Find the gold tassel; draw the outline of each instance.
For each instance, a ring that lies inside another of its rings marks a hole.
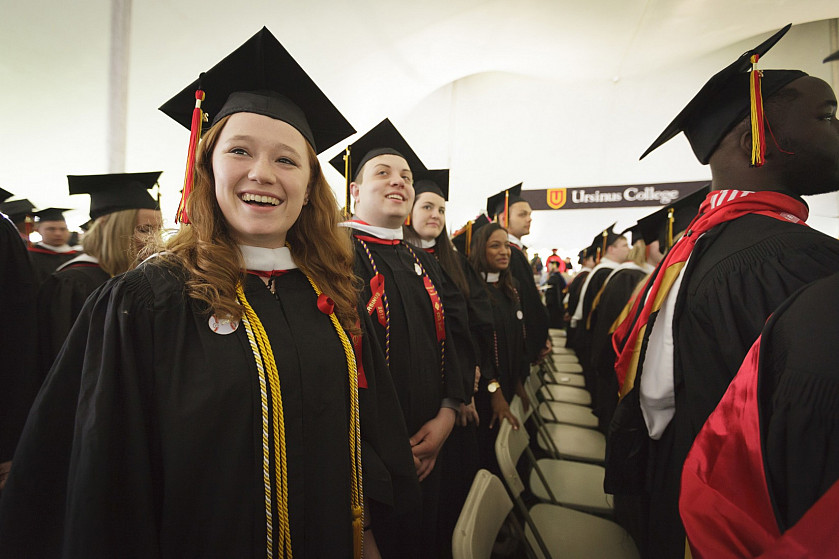
[[[345,174],[346,202],[343,211],[345,219],[349,220],[352,216],[351,209],[351,192],[350,185],[352,181],[351,172],[351,146],[347,145],[343,158],[345,165],[344,176]]]
[[[749,77],[750,89],[750,110],[752,142],[751,167],[758,167],[763,166],[765,158],[765,142],[764,119],[764,111],[761,88],[761,81],[762,73],[756,68],[759,57],[758,53],[750,57],[753,67]]]
[[[673,229],[674,221],[674,209],[670,208],[668,211],[668,223],[666,243],[667,243],[666,249],[669,250],[673,245],[673,237],[674,233]]]

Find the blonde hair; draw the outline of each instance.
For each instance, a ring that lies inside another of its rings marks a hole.
[[[633,245],[628,255],[627,260],[632,262],[639,266],[639,267],[643,267],[646,263],[646,243],[642,240],[637,240]]]
[[[121,274],[135,267],[137,263],[138,254],[141,247],[135,240],[135,230],[139,209],[128,209],[115,212],[98,217],[84,236],[82,244],[85,253],[98,259],[100,267],[111,276]]]
[[[216,199],[212,166],[212,155],[220,134],[229,119],[228,115],[210,128],[199,145],[196,161],[194,188],[187,202],[187,209],[190,225],[184,226],[162,247],[166,252],[162,258],[176,259],[187,271],[186,288],[189,296],[207,304],[208,310],[219,315],[239,319],[243,312],[236,300],[236,286],[245,279],[244,264],[241,253]],[[308,202],[285,236],[295,262],[303,273],[308,275],[335,304],[335,313],[344,328],[355,333],[358,317],[356,309],[358,292],[353,269],[354,254],[348,231],[339,228],[339,207],[332,191],[323,175],[316,153],[307,142],[307,154],[311,171],[308,187]]]

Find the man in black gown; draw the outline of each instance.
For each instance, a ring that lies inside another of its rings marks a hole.
[[[62,213],[69,210],[65,208],[48,208],[34,213],[37,218],[36,229],[42,236],[42,240],[29,247],[29,254],[38,285],[42,284],[57,268],[75,257],[79,253],[69,245],[70,233]]]
[[[767,319],[783,300],[802,286],[839,270],[839,241],[803,225],[808,208],[800,196],[839,190],[839,124],[836,120],[836,97],[828,84],[798,71],[774,70],[762,71],[763,108],[774,137],[767,131],[764,164],[752,166],[753,140],[749,87],[752,54],[764,55],[787,30],[788,26],[713,77],[643,155],[684,131],[699,161],[712,167],[712,191],[699,211],[724,216],[697,240],[686,264],[655,317],[648,322],[634,387],[640,387],[640,402],[650,439],[649,525],[646,541],[640,543],[646,557],[683,557],[686,539],[678,510],[679,482],[685,457],[697,433],[719,401]],[[721,214],[719,208],[742,200],[757,200],[772,210],[741,210],[738,215]]]
[[[566,313],[565,320],[567,327],[566,346],[573,349],[577,330],[576,326],[571,324],[571,318],[575,313],[580,301],[580,296],[582,289],[587,277],[595,266],[596,247],[589,246],[578,253],[578,263],[581,267],[578,273],[574,277],[568,287],[565,303],[566,303]]]
[[[511,248],[510,271],[518,281],[521,310],[524,315],[526,355],[529,363],[536,363],[545,357],[551,350],[551,343],[548,333],[548,315],[535,282],[532,268],[526,254],[526,248],[521,241],[522,237],[529,234],[532,210],[528,202],[521,197],[522,182],[491,197],[487,201],[487,212],[491,219],[499,221],[507,230]]]
[[[439,546],[450,546],[450,542],[435,542],[441,469],[435,462],[454,425],[457,408],[467,399],[463,389],[474,381],[474,369],[469,370],[471,345],[465,301],[454,283],[447,279],[433,256],[402,241],[402,225],[410,213],[414,198],[412,170],[424,170],[423,164],[387,118],[352,145],[351,180],[350,188],[355,204],[355,217],[341,224],[352,229],[356,255],[355,272],[362,285],[360,300],[372,317],[373,329],[386,356],[408,431],[422,491],[422,510],[419,514],[395,516],[373,513],[377,543],[384,557],[437,557]],[[330,161],[341,173],[345,169],[341,155]]]
[[[589,319],[596,297],[612,272],[625,262],[628,256],[630,248],[626,237],[613,231],[614,224],[595,236],[591,246],[600,254],[600,260],[587,277],[580,293],[580,298],[571,322],[576,328],[573,346],[583,369],[586,388],[592,395],[594,405],[597,406],[597,398],[595,374],[591,362],[591,325]]]

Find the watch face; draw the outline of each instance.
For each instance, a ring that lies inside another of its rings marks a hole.
[[[500,386],[498,382],[496,381],[491,381],[488,385],[487,389],[490,393],[494,393],[499,387]]]

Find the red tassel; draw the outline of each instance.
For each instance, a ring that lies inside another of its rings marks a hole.
[[[191,123],[189,149],[188,153],[184,184],[178,210],[176,216],[176,223],[190,224],[186,209],[186,203],[192,191],[194,182],[194,172],[197,148],[202,132],[202,126],[205,116],[201,108],[201,104],[205,97],[205,92],[199,89],[195,93],[196,100]]]
[[[765,152],[766,146],[764,124],[764,111],[761,88],[761,72],[756,67],[759,57],[757,53],[750,58],[754,68],[750,73],[750,109],[752,141],[751,166],[756,167],[763,166],[765,158]]]

